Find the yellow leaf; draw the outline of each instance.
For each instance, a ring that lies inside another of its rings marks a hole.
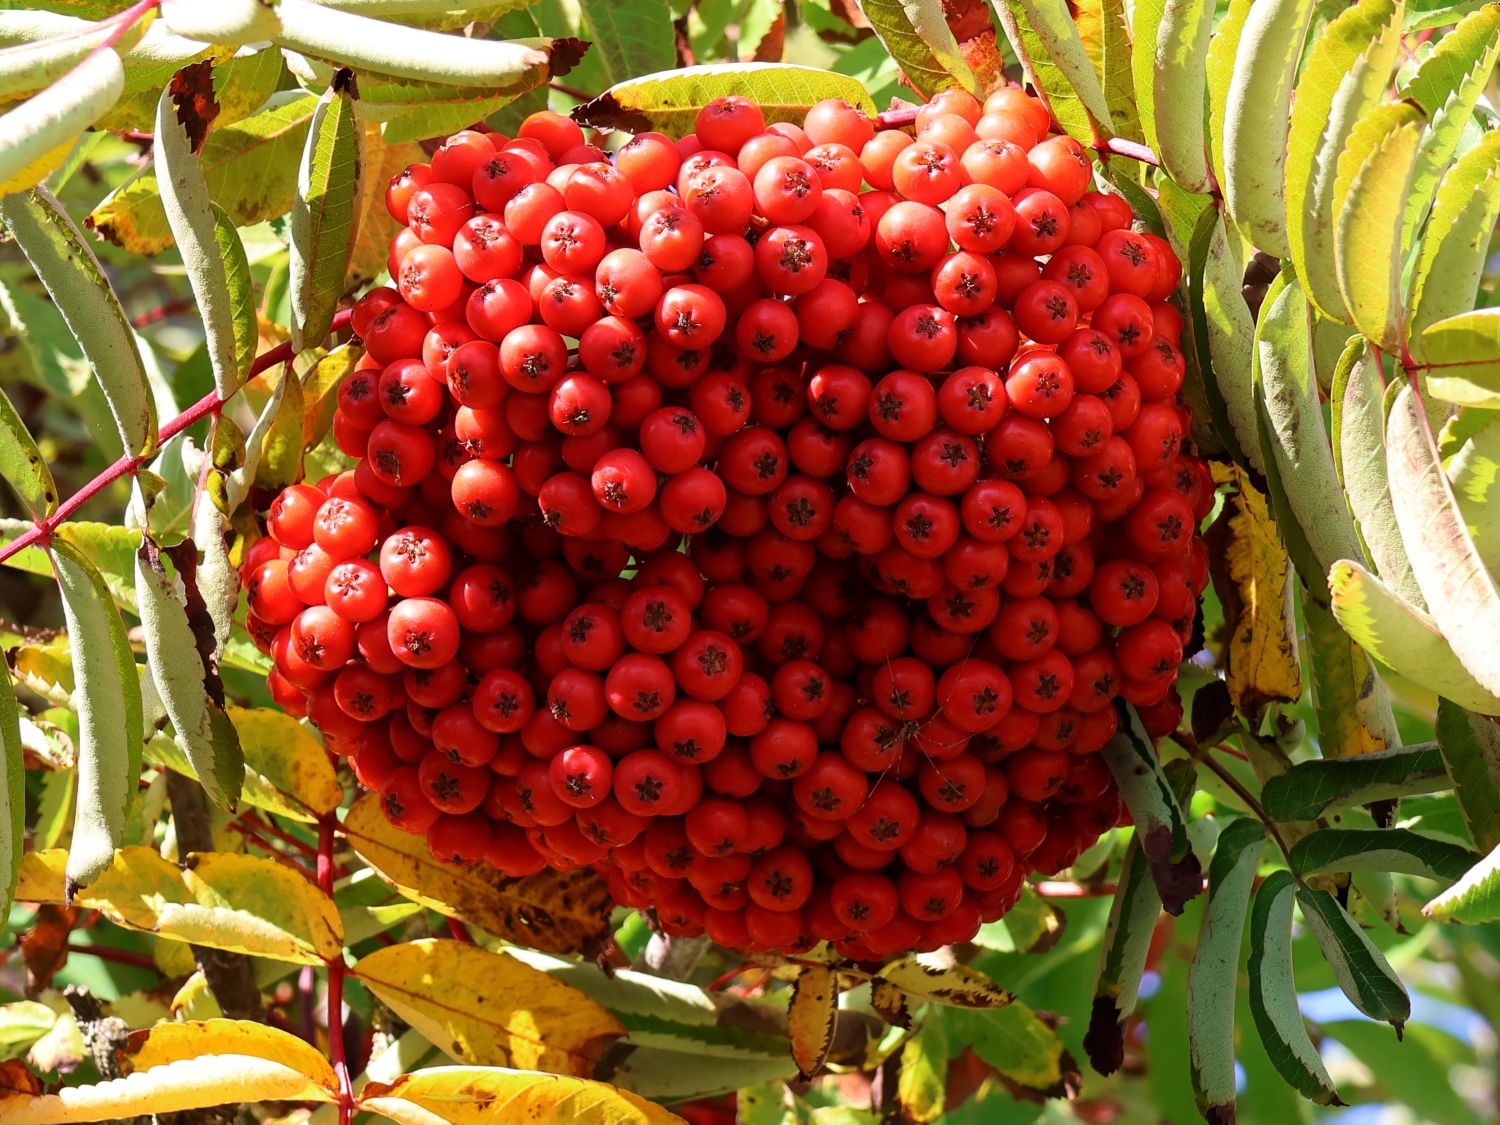
[[[832,1043],[837,1013],[837,975],[829,966],[809,966],[803,967],[794,984],[789,1013],[789,1030],[793,1058],[803,1079],[808,1079],[821,1069]]]
[[[456,1066],[424,1069],[398,1078],[394,1083],[367,1083],[360,1100],[360,1107],[406,1125],[509,1125],[525,1121],[526,1125],[669,1125],[684,1122],[680,1117],[632,1093],[601,1082],[492,1067]]]
[[[258,1058],[279,1063],[299,1072],[331,1095],[337,1093],[339,1081],[329,1061],[308,1042],[288,1032],[253,1021],[220,1018],[179,1023],[163,1022],[149,1028],[132,1032],[120,1055],[128,1073],[142,1072],[182,1060],[206,1056],[233,1055]]]
[[[359,198],[357,231],[345,280],[346,288],[353,288],[371,281],[386,268],[391,236],[396,227],[386,208],[385,193],[390,179],[410,164],[425,162],[427,158],[420,146],[414,142],[391,144],[383,141],[380,123],[367,122],[365,126],[365,147],[368,163]]]
[[[206,1066],[201,1059],[184,1059],[118,1079],[61,1089],[55,1094],[43,1094],[40,1082],[17,1059],[0,1063],[0,1119],[8,1125],[50,1125],[75,1122],[114,1122],[145,1114],[167,1114],[225,1104],[276,1101],[331,1101],[334,1097],[291,1067],[256,1057],[223,1054]]]
[[[994,1009],[1005,1007],[1013,1002],[1014,996],[978,970],[959,963],[948,964],[933,954],[915,954],[890,962],[879,971],[877,977],[924,1001],[965,1008]]]
[[[1256,715],[1265,704],[1275,701],[1295,701],[1302,693],[1292,601],[1291,564],[1265,499],[1239,467],[1215,462],[1213,470],[1216,483],[1236,486],[1226,499],[1223,513],[1210,530],[1211,556],[1214,560],[1215,586],[1224,608],[1229,634],[1225,663],[1228,690],[1238,712]]]
[[[1313,683],[1319,721],[1319,744],[1324,757],[1348,757],[1379,752],[1400,744],[1388,691],[1367,654],[1344,632],[1330,610],[1324,609],[1310,598],[1303,603],[1313,675]]]
[[[436,1045],[458,1060],[483,1065],[502,1064],[578,1076],[592,1074],[604,1049],[626,1031],[616,1018],[588,996],[509,956],[457,941],[427,939],[382,948],[359,960],[350,973]]]
[[[282,808],[270,810],[309,823],[320,814],[331,812],[342,803],[343,789],[323,747],[307,727],[282,712],[266,708],[253,709],[230,707],[228,713],[240,737],[247,769],[244,795],[247,802],[270,808],[262,800],[273,796],[281,799]]]
[[[74,905],[97,910],[119,925],[179,941],[301,964],[321,965],[342,952],[342,923],[333,904],[309,879],[268,858],[218,853],[190,854],[187,871],[165,860],[151,848],[137,846],[117,850],[105,873],[75,894]],[[24,856],[17,898],[24,901],[63,902],[63,870],[67,852],[56,849]]]
[[[22,856],[18,881],[14,897],[16,901],[43,903],[61,903],[64,898],[65,882],[66,849],[47,849],[42,851],[29,852]]]
[[[606,887],[596,874],[581,869],[563,873],[548,871],[518,879],[509,878],[483,862],[459,867],[435,861],[423,838],[395,830],[380,811],[378,797],[370,793],[357,800],[343,821],[343,830],[353,848],[381,879],[407,897],[445,914],[471,922],[508,941],[548,952],[592,954],[607,936],[611,905]]]

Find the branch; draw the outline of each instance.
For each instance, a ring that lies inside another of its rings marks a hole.
[[[354,1092],[345,1049],[343,1013],[343,986],[347,968],[342,949],[327,961],[328,981],[326,1000],[330,1059],[340,1084],[338,1111],[340,1125],[350,1125],[354,1108]],[[332,899],[335,878],[334,855],[336,821],[333,813],[324,813],[318,818],[319,840],[316,873],[316,880],[320,889]]]
[[[265,1005],[254,979],[248,957],[242,954],[193,945],[194,956],[214,997],[226,1017],[265,1022]],[[184,857],[191,852],[213,852],[215,848],[203,789],[196,781],[174,771],[167,771],[167,788],[180,856]]]
[[[116,481],[137,473],[148,460],[148,455],[126,455],[122,456],[60,505],[54,513],[0,549],[0,564],[27,547],[48,542],[56,529],[80,508]],[[195,423],[220,412],[228,400],[213,391],[185,411],[163,424],[158,433],[157,444],[158,448]],[[285,342],[258,356],[253,363],[249,375],[250,379],[275,365],[291,359],[295,354],[289,342]],[[352,314],[347,308],[336,315],[330,328],[330,333],[346,327]]]

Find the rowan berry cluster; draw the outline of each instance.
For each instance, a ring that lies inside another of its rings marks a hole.
[[[858,960],[964,940],[1012,906],[1029,871],[1056,872],[1126,815],[1099,751],[1117,731],[1116,700],[1133,703],[1154,735],[1174,728],[1181,713],[1173,686],[1208,572],[1196,527],[1213,502],[1205,465],[1185,450],[1177,260],[1166,241],[1138,230],[1122,197],[1093,190],[1090,157],[1023,91],[1003,88],[984,101],[947,92],[919,111],[912,131],[884,127],[839,101],[813,105],[801,124],[771,123],[743,97],[712,101],[683,140],[645,132],[608,156],[565,117],[539,112],[516,136],[462,131],[390,183],[392,287],[366,293],[353,312],[366,355],[339,391],[333,437],[355,468],[279,494],[246,564],[251,629],[275,659],[269,687],[283,707],[314,722],[401,831],[424,834],[441,860],[488,863],[510,875],[594,865],[622,904],[653,911],[661,928],[748,950],[802,950],[821,940]]]

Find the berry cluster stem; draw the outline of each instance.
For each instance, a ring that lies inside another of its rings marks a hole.
[[[350,1125],[354,1108],[354,1094],[345,1051],[343,1015],[343,989],[346,967],[342,951],[328,960],[327,1015],[330,1060],[339,1079],[339,1125]],[[316,879],[319,889],[332,898],[335,874],[334,851],[336,822],[333,813],[324,813],[318,818],[319,840],[316,869]]]
[[[57,528],[85,504],[118,480],[137,473],[149,459],[149,455],[125,454],[97,475],[57,508],[55,512],[0,549],[0,564],[27,547],[48,542]],[[229,400],[212,392],[162,425],[155,444],[158,448],[192,425],[222,410]],[[292,359],[295,354],[289,342],[285,342],[259,355],[251,365],[250,378],[279,363]],[[330,331],[337,331],[347,326],[352,312],[346,309],[336,314]]]

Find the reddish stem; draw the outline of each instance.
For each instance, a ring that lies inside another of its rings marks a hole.
[[[123,455],[60,505],[56,511],[0,550],[0,564],[31,545],[48,542],[55,530],[81,507],[119,479],[137,473],[149,458],[145,455],[128,455]],[[159,447],[193,424],[219,412],[227,402],[214,391],[164,424],[158,432],[157,445]],[[294,355],[290,342],[285,342],[256,357],[249,373],[251,378],[276,364],[290,360]],[[337,331],[347,326],[352,312],[346,308],[334,317],[330,332]]]
[[[448,917],[446,921],[448,930],[454,939],[467,944],[474,944],[473,936],[465,924],[456,918]]]
[[[189,296],[175,299],[153,309],[148,310],[132,318],[131,323],[133,327],[139,329],[195,307],[197,301]]]
[[[232,822],[227,825],[228,829],[242,835],[248,844],[255,847],[277,862],[292,869],[305,876],[307,872],[307,868],[251,828],[239,823]]]
[[[276,839],[309,857],[316,857],[317,849],[300,839],[288,833],[253,813],[248,812],[241,815],[239,819],[258,832]]]
[[[350,1125],[354,1108],[354,1094],[345,1050],[343,1016],[343,989],[346,967],[342,951],[328,960],[327,1019],[329,1038],[329,1057],[340,1082],[339,1125]],[[325,813],[319,817],[319,842],[316,872],[317,885],[326,894],[332,897],[335,872],[333,856],[336,824],[333,814]]]
[[[149,955],[97,945],[87,945],[69,942],[64,947],[67,952],[93,956],[105,961],[142,969],[160,974],[160,970],[153,959]]]

